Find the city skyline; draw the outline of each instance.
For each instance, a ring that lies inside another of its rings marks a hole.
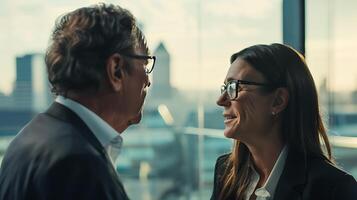
[[[167,48],[171,53],[171,83],[173,87],[181,90],[194,89],[203,91],[216,89],[222,84],[229,65],[229,58],[231,54],[253,44],[264,43],[282,42],[281,12],[282,0],[226,0],[218,2],[212,0],[202,1],[192,1],[188,0],[176,1],[152,1],[140,0],[134,1],[125,0],[121,1],[103,1],[107,3],[119,4],[131,11],[144,26],[149,45],[153,51],[160,41],[164,41]],[[357,33],[357,29],[348,24],[357,19],[353,14],[353,6],[346,6],[338,1],[333,1],[335,9],[333,23],[333,30],[329,37],[327,33],[330,25],[327,21],[328,10],[325,0],[307,1],[306,36],[307,61],[318,88],[327,74],[328,60],[333,68],[330,73],[335,76],[331,80],[334,89],[349,91],[355,90],[357,83],[357,69],[354,63],[355,52],[353,46],[357,41],[354,37]],[[96,3],[98,1],[77,1],[33,0],[29,1],[21,0],[3,0],[0,10],[0,26],[4,29],[0,37],[0,42],[4,45],[0,46],[0,70],[4,75],[0,81],[0,91],[7,95],[11,93],[15,79],[15,57],[31,53],[44,53],[56,18],[61,15],[74,9]],[[357,5],[356,1],[348,0],[350,5]],[[333,53],[329,52],[328,47],[333,47]]]
[[[185,0],[181,1],[133,1],[126,0],[122,1],[103,1],[109,3],[119,4],[128,9],[136,16],[139,22],[143,23],[149,46],[152,50],[158,45],[160,41],[164,41],[172,56],[172,83],[173,87],[181,89],[199,86],[203,89],[219,88],[223,80],[229,65],[229,55],[244,47],[258,42],[262,43],[281,42],[280,11],[280,0],[267,1],[263,0],[243,1],[239,5],[238,12],[230,6],[236,2],[231,0],[223,4],[211,0],[201,4],[201,15],[200,26],[197,19],[198,13],[198,1]],[[76,8],[90,5],[98,1],[74,1],[34,0],[30,1],[18,0],[14,1],[3,0],[0,10],[0,26],[5,30],[0,37],[0,42],[4,44],[0,51],[5,53],[0,55],[0,70],[6,73],[6,77],[0,80],[0,90],[6,94],[10,94],[15,75],[14,66],[14,57],[34,52],[44,53],[47,46],[54,23],[57,17]],[[263,23],[275,28],[264,35],[259,33],[267,27],[260,27]],[[211,82],[200,85],[200,80],[209,78]],[[222,24],[227,14],[232,19]],[[210,73],[218,67],[223,68],[216,73]],[[248,9],[254,4],[255,10]],[[224,47],[217,51],[216,46]],[[236,40],[240,44],[231,44]],[[235,27],[231,26],[235,20]],[[9,44],[9,41],[17,41]]]

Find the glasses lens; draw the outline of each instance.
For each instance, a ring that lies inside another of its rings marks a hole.
[[[146,66],[146,73],[148,73],[152,72],[153,67],[154,63],[154,59],[148,59],[147,62],[148,62]]]
[[[232,83],[228,83],[227,86],[227,92],[230,98],[231,99],[235,99],[236,97],[236,92],[237,94],[236,90],[236,86],[237,86],[235,82],[230,82]]]

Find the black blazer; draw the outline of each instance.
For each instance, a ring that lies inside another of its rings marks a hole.
[[[76,199],[97,200],[126,200],[128,198],[115,170],[112,165],[103,147],[82,120],[73,112],[64,106],[58,103],[53,103],[49,109],[44,113],[38,115],[22,129],[10,144],[4,157],[0,171],[0,200],[72,200]]]
[[[274,196],[274,200],[357,200],[357,184],[355,180],[352,176],[330,164],[323,157],[310,157],[304,158],[303,154],[292,151],[289,150],[284,169],[279,180]],[[211,197],[211,200],[217,199],[223,185],[222,180],[223,173],[227,166],[226,160],[227,161],[229,154],[218,157],[216,164],[214,178],[214,184],[213,193]]]

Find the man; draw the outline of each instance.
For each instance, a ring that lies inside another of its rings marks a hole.
[[[46,112],[38,115],[20,131],[8,148],[2,163],[0,174],[0,200],[8,200],[87,199],[104,200],[117,199],[124,200],[128,198],[117,174],[113,163],[118,155],[122,140],[120,135],[129,125],[139,123],[142,115],[142,107],[146,94],[146,90],[150,85],[148,75],[152,70],[154,65],[148,63],[155,60],[155,56],[148,56],[148,49],[144,36],[137,26],[134,18],[130,12],[118,6],[101,4],[91,7],[80,8],[63,16],[57,23],[53,32],[50,45],[46,54],[46,62],[49,80],[52,86],[52,90],[57,96],[54,102]]]

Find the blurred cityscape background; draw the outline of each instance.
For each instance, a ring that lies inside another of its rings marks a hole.
[[[223,125],[222,109],[215,105],[219,90],[229,66],[230,55],[250,45],[261,43],[267,44],[276,42],[290,44],[306,55],[307,61],[318,88],[322,114],[328,129],[329,136],[333,144],[334,154],[338,164],[357,178],[357,65],[355,59],[357,55],[357,27],[353,26],[357,21],[357,0],[223,0],[219,1],[183,0],[178,1],[150,0],[103,1],[118,4],[130,10],[137,18],[146,36],[153,55],[157,55],[157,63],[151,77],[152,84],[145,105],[144,115],[141,124],[131,127],[123,133],[124,147],[116,164],[117,168],[131,199],[155,200],[182,199],[209,199],[211,193],[215,160],[221,154],[229,152],[232,146],[232,141],[223,137]],[[40,0],[2,0],[0,10],[0,72],[1,76],[0,83],[0,163],[9,143],[19,130],[35,115],[46,110],[53,100],[48,81],[44,61],[44,53],[56,18],[64,13],[80,7],[96,3],[98,1]]]

